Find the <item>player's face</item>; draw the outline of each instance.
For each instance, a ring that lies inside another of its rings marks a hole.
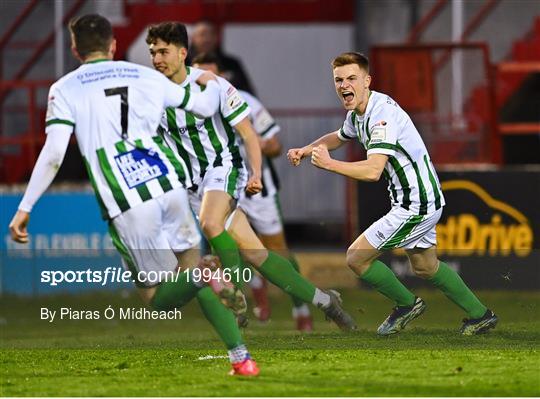
[[[335,87],[336,92],[345,109],[349,110],[360,109],[361,105],[367,102],[371,78],[366,71],[362,69],[356,64],[350,64],[342,66],[336,67],[333,71]]]
[[[153,65],[158,71],[162,73],[170,79],[172,79],[179,74],[184,65],[184,63],[187,53],[186,49],[183,47],[177,47],[176,45],[167,43],[160,39],[159,39],[154,43],[149,45],[149,49]]]

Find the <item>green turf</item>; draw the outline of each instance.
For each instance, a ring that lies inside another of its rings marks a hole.
[[[263,370],[257,379],[228,377],[228,359],[218,357],[226,354],[221,344],[200,315],[197,306],[187,306],[180,321],[139,321],[113,320],[48,322],[39,320],[39,307],[104,310],[110,303],[114,308],[141,305],[133,295],[99,295],[80,297],[58,297],[33,300],[6,298],[0,299],[1,347],[0,395],[5,396],[536,396],[540,395],[540,311],[540,293],[480,292],[480,296],[501,318],[498,328],[484,336],[464,337],[457,334],[463,314],[436,291],[419,292],[429,305],[426,313],[400,335],[384,338],[375,336],[375,329],[391,309],[389,302],[374,292],[356,290],[344,293],[347,306],[362,328],[358,334],[342,334],[317,313],[315,334],[303,335],[294,332],[288,299],[281,296],[273,298],[274,312],[271,323],[263,326],[252,322],[245,335],[252,354]],[[199,360],[209,355],[215,358]]]

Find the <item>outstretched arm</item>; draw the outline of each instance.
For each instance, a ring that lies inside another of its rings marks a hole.
[[[71,135],[71,127],[56,126],[53,128],[49,127],[45,144],[42,149],[34,168],[26,190],[18,209],[9,226],[12,239],[21,243],[27,243],[28,239],[27,224],[29,219],[29,215],[34,205],[50,185],[57,173],[63,161]]]
[[[287,154],[289,160],[294,166],[298,166],[303,158],[307,157],[311,155],[314,148],[321,146],[323,146],[330,151],[334,150],[342,146],[345,143],[338,136],[338,131],[334,131],[323,136],[318,139],[312,143],[304,147],[300,148],[290,149]]]
[[[320,168],[346,176],[358,180],[369,182],[374,182],[379,180],[388,159],[387,155],[377,153],[369,155],[366,160],[353,162],[348,162],[332,159],[327,149],[323,146],[320,146],[313,149],[312,154],[312,164]]]
[[[205,72],[197,79],[197,83],[206,86],[205,90],[201,92],[193,92],[186,90],[175,83],[163,77],[163,85],[165,96],[165,107],[178,107],[193,113],[202,118],[207,118],[213,115],[219,110],[220,100],[220,87],[216,79],[215,75],[209,72]]]

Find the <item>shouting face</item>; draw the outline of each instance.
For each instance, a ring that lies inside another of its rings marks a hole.
[[[371,78],[368,73],[357,64],[346,64],[348,65],[339,66],[334,68],[333,73],[336,92],[343,105],[346,110],[356,110],[362,113],[365,111],[369,95],[369,87],[371,80]]]

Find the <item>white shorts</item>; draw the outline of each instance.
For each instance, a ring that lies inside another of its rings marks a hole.
[[[181,252],[197,246],[200,241],[200,236],[195,219],[190,209],[186,189],[181,187],[170,191],[155,199],[148,200],[137,206],[126,211],[115,218],[109,224],[109,231],[114,244],[122,256],[124,267],[132,272],[132,276],[138,286],[149,287],[157,285],[163,278],[154,276],[160,272],[167,272],[174,271],[178,262],[174,252]]]
[[[203,196],[207,191],[222,191],[226,192],[234,199],[238,201],[244,193],[248,178],[246,168],[237,168],[231,165],[232,166],[224,166],[214,167],[208,170],[205,174],[202,181],[198,186],[196,192],[189,189],[189,202],[196,215],[199,215]]]
[[[387,250],[395,248],[413,249],[414,248],[428,248],[436,245],[436,225],[442,214],[442,208],[432,213],[425,215],[418,215],[401,207],[393,207],[390,212],[375,222],[363,232],[365,237],[372,246],[380,250]]]
[[[246,215],[251,225],[258,234],[265,235],[273,235],[281,233],[283,231],[283,227],[279,199],[277,195],[264,197],[260,194],[250,197],[245,196],[240,199],[238,207],[242,209]]]

